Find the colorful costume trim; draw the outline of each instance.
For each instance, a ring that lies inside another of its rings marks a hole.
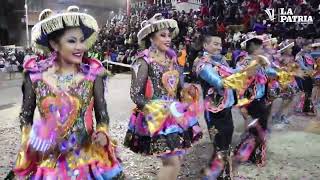
[[[218,59],[221,61],[219,57],[214,56],[210,59],[207,54],[201,58],[197,59],[195,65],[195,71],[201,80],[211,87],[205,90],[204,105],[206,110],[216,113],[221,111],[226,108],[233,106],[235,102],[233,90],[224,88],[224,82],[222,78],[230,76],[234,71],[230,68],[226,66],[215,60]]]
[[[241,142],[239,144],[235,149],[234,153],[235,155],[235,160],[242,162],[251,161],[251,162],[256,164],[259,166],[264,166],[266,163],[266,133],[261,127],[258,121],[258,118],[251,123],[246,131],[242,136]]]

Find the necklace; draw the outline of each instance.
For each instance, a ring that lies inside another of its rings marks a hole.
[[[74,73],[70,74],[68,74],[62,75],[56,74],[54,75],[56,80],[57,88],[61,90],[66,90],[70,89],[70,88],[75,82],[74,76],[75,77]]]
[[[151,55],[151,57],[156,63],[166,67],[168,67],[174,62],[166,56],[167,55],[161,57],[158,53],[151,53],[150,57]]]

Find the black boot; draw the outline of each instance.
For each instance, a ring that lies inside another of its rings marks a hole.
[[[223,180],[232,180],[233,178],[233,166],[232,162],[233,158],[232,159],[233,153],[233,152],[230,148],[224,155],[224,161],[225,163],[223,175]]]
[[[215,151],[213,155],[208,168],[204,169],[202,173],[204,174],[203,180],[223,180],[223,173],[225,165],[224,157],[226,152],[224,151]]]
[[[257,139],[257,145],[255,150],[252,155],[250,160],[254,163],[259,167],[262,167],[266,165],[266,158],[267,148],[266,139],[259,139],[261,138]]]
[[[250,161],[255,164],[259,166],[264,166],[266,162],[266,131],[262,129],[258,121],[259,120],[254,120],[249,126],[245,133],[244,134],[240,143],[235,149],[234,153],[235,155],[235,160],[241,163],[241,162],[245,162]]]

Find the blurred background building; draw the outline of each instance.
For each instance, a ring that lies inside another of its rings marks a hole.
[[[65,10],[68,6],[72,5],[76,5],[80,7],[80,11],[88,13],[95,17],[100,25],[105,24],[109,17],[113,16],[113,13],[118,12],[120,8],[124,7],[126,3],[126,0],[1,0],[0,13],[0,46],[9,45],[26,46],[27,42],[26,24],[26,20],[25,16],[26,12],[25,7],[26,2],[28,9],[28,28],[30,33],[32,27],[38,20],[38,16],[43,9],[49,8],[55,11],[61,11]]]

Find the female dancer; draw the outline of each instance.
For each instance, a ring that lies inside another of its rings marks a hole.
[[[270,89],[269,94],[273,94],[274,97],[281,97],[282,101],[276,112],[272,116],[272,121],[279,123],[289,123],[288,119],[293,111],[293,103],[296,102],[298,96],[297,95],[299,88],[297,83],[293,74],[297,74],[298,65],[294,62],[294,57],[292,54],[292,47],[294,46],[294,42],[289,42],[288,40],[281,43],[282,47],[278,52],[280,56],[272,62],[273,66],[277,71],[278,76],[275,80],[270,82]]]
[[[158,175],[158,179],[169,180],[176,180],[180,169],[180,156],[185,153],[185,149],[190,147],[194,141],[199,139],[202,135],[197,119],[197,101],[199,97],[198,89],[192,85],[184,87],[183,78],[183,67],[178,65],[176,55],[172,49],[170,49],[171,43],[171,39],[178,34],[178,30],[177,21],[170,19],[164,19],[160,14],[156,14],[150,20],[142,22],[142,28],[138,34],[138,37],[140,45],[145,44],[146,48],[138,57],[133,66],[132,74],[131,97],[133,101],[137,106],[130,119],[129,125],[124,144],[134,152],[149,155],[156,155],[161,158],[163,165]]]
[[[15,167],[13,171],[18,178],[25,179],[116,179],[123,178],[122,169],[115,153],[115,144],[110,140],[108,130],[109,119],[104,94],[104,69],[101,63],[93,59],[87,59],[83,57],[86,50],[90,48],[96,39],[98,27],[96,21],[92,16],[78,12],[78,7],[70,7],[66,13],[55,14],[50,10],[46,9],[40,15],[40,22],[33,27],[32,36],[36,47],[40,50],[51,53],[48,59],[38,62],[33,58],[24,63],[25,75],[22,88],[23,94],[23,102],[20,117],[22,133],[22,144]],[[36,105],[40,112],[40,120],[34,120],[33,116]],[[96,127],[93,122],[93,108],[96,116]]]

